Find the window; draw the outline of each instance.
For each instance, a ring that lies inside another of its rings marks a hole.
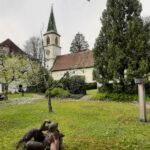
[[[48,35],[47,40],[47,45],[51,44],[50,43],[50,39]]]
[[[55,45],[58,45],[58,38],[56,36],[55,41]]]

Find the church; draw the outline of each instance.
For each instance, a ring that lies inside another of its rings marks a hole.
[[[86,83],[91,83],[95,82],[93,78],[94,62],[93,55],[93,51],[88,50],[83,52],[73,53],[62,55],[61,54],[60,37],[61,37],[57,31],[54,15],[53,11],[53,7],[52,6],[48,24],[47,31],[43,36],[44,53],[45,59],[45,66],[52,76],[54,80],[58,80],[61,79],[66,72],[69,72],[70,77],[71,76],[75,76],[75,75],[84,77]],[[9,39],[7,39],[1,43],[0,44],[0,49],[4,51],[8,54],[28,56],[25,52],[18,47],[14,42]],[[13,85],[9,87],[9,91],[14,92],[18,90],[18,85],[17,87],[15,83],[14,85]],[[0,83],[0,94],[3,90],[3,83]]]
[[[88,50],[86,51],[75,53],[68,54],[64,55],[61,55],[61,51],[60,38],[61,37],[57,31],[54,15],[53,8],[52,6],[48,24],[47,31],[43,36],[44,36],[44,46],[45,64],[46,68],[49,70],[54,80],[57,80],[61,79],[66,72],[69,72],[69,75],[72,76],[76,75],[83,76],[85,79],[86,83],[90,83],[94,82],[93,75],[94,66],[93,51]]]

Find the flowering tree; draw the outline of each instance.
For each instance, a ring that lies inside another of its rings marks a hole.
[[[0,55],[0,82],[5,84],[5,90],[4,95],[5,93],[5,98],[7,101],[8,97],[8,89],[9,85],[13,83],[17,86],[19,84],[21,84],[30,85],[31,83],[29,79],[31,79],[31,75],[32,76],[38,72],[39,68],[37,63],[29,59],[25,58],[21,56],[13,56],[9,57],[4,55]],[[34,80],[35,80],[37,84],[38,81],[38,76],[34,76]]]

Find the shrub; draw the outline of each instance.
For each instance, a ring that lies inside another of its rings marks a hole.
[[[70,90],[68,91],[72,94],[86,94],[86,90],[85,79],[83,76],[71,76],[73,77],[69,77],[63,80],[63,85],[64,89]]]
[[[137,86],[134,82],[130,81],[126,82],[125,81],[124,85],[122,85],[118,83],[114,82],[116,83],[106,83],[102,85],[102,86],[98,88],[99,92],[114,93],[121,93],[136,94],[137,92]]]
[[[130,94],[120,93],[97,93],[96,95],[91,98],[94,100],[103,100],[118,101],[137,101],[138,100],[138,96],[134,94]]]
[[[95,82],[93,83],[86,83],[86,90],[97,89],[97,83]]]
[[[70,96],[70,94],[68,90],[65,90],[61,88],[55,88],[53,89],[52,89],[50,93],[51,97],[59,97],[66,98]],[[48,96],[48,90],[46,90],[45,95],[47,98]]]
[[[145,83],[145,90],[146,94],[150,95],[150,82],[146,82],[148,83]]]

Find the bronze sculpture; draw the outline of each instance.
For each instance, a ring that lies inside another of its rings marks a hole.
[[[44,121],[39,129],[32,129],[27,132],[19,141],[17,144],[16,149],[18,149],[21,143],[24,142],[24,150],[62,150],[62,140],[64,136],[64,135],[59,132],[58,127],[58,123],[52,122],[48,120],[47,120],[45,121]],[[48,131],[45,133],[43,133],[43,131]]]

